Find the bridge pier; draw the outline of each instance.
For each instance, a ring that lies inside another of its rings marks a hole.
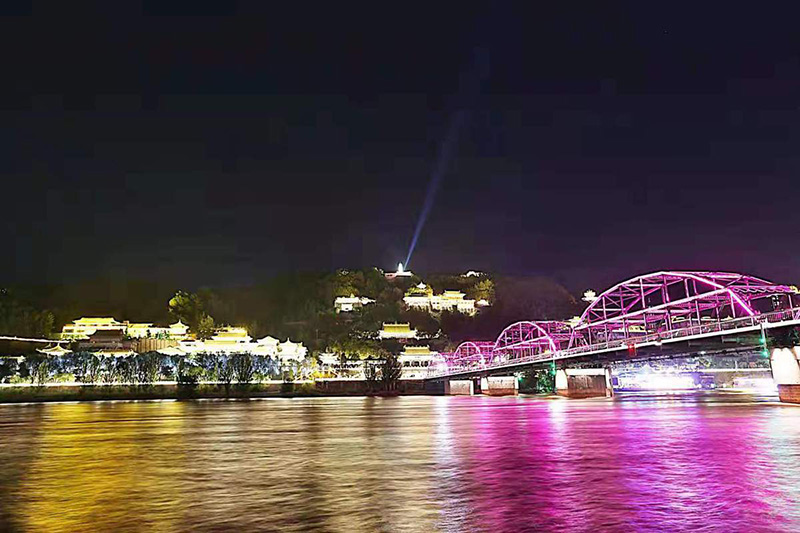
[[[474,382],[468,379],[466,380],[445,380],[445,395],[474,395]]]
[[[518,381],[516,377],[512,375],[510,376],[491,376],[486,379],[486,389],[482,388],[482,393],[487,395],[496,396],[518,395]]]
[[[613,390],[611,382],[611,372],[609,368],[589,368],[587,369],[561,369],[556,371],[555,381],[556,393],[561,396],[572,398],[613,397]]]
[[[800,359],[800,347],[794,347],[793,349],[785,348],[775,348],[772,352],[770,359],[773,378],[778,387],[780,402],[795,403],[800,404]]]

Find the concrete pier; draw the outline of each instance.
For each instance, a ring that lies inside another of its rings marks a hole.
[[[481,393],[494,396],[518,395],[518,381],[516,376],[493,376],[486,378],[487,387],[483,389]]]
[[[556,394],[570,398],[613,397],[613,389],[611,383],[611,373],[610,369],[604,368],[591,368],[587,369],[563,369],[557,370],[555,378]]]
[[[800,347],[795,347],[791,349],[787,348],[777,348],[773,349],[770,359],[773,378],[778,388],[780,400],[782,402],[800,404]]]
[[[474,384],[472,380],[445,380],[445,395],[468,395],[470,396],[474,394]]]

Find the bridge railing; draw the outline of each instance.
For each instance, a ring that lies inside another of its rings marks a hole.
[[[753,316],[744,317],[697,325],[622,339],[616,339],[599,343],[589,344],[552,352],[553,351],[515,358],[503,356],[494,359],[491,364],[482,364],[460,365],[448,366],[445,370],[432,368],[429,372],[429,377],[439,377],[468,372],[546,361],[552,361],[570,358],[592,353],[599,353],[626,349],[630,346],[637,346],[650,343],[656,344],[667,341],[689,337],[701,336],[728,331],[765,326],[787,322],[800,321],[800,307],[776,311]]]

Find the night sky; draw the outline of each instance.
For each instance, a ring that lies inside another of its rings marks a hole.
[[[405,257],[434,168],[445,168],[441,185],[410,266],[421,273],[485,270],[497,273],[551,275],[574,290],[601,289],[624,278],[660,268],[740,270],[783,282],[800,282],[797,199],[800,185],[800,33],[792,4],[652,3],[524,3],[526,8],[494,5],[436,8],[429,4],[373,2],[369,7],[289,2],[290,8],[276,10],[272,2],[229,2],[223,11],[192,2],[181,8],[167,2],[104,2],[91,9],[64,2],[61,7],[14,6],[0,24],[3,67],[0,132],[0,173],[3,185],[0,281],[56,283],[108,275],[198,285],[237,285],[289,271],[378,266],[389,269]],[[437,162],[448,136],[453,136],[451,158]]]

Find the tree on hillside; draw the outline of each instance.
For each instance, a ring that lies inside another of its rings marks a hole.
[[[196,294],[190,293],[180,290],[179,289],[169,301],[169,310],[171,315],[177,320],[181,321],[192,329],[196,328],[201,316],[206,312],[203,308],[202,303],[199,299]]]
[[[517,320],[537,320],[566,319],[576,314],[580,307],[574,297],[559,283],[549,278],[541,276],[533,277],[506,277],[498,279],[496,286],[496,307],[502,310],[506,315],[514,315]]]
[[[207,312],[208,291],[206,289],[206,296],[201,297],[198,294],[190,293],[179,290],[169,301],[169,309],[170,313],[175,319],[179,320],[188,326],[191,331],[196,334],[199,339],[206,339],[213,335],[215,326],[215,322],[211,315]]]
[[[417,309],[408,309],[403,312],[401,318],[401,322],[408,322],[413,329],[417,329],[420,333],[426,336],[435,336],[441,329],[439,321],[433,316],[429,312]]]
[[[215,320],[223,324],[228,324],[236,322],[235,302],[226,297],[219,291],[211,289],[207,287],[202,287],[197,292],[197,298],[201,305],[203,314],[209,315],[215,317]]]
[[[467,293],[470,298],[477,300],[486,300],[492,303],[495,299],[495,285],[492,279],[486,279],[479,281],[471,288],[467,289]]]
[[[446,311],[441,313],[440,319],[441,329],[445,336],[457,344],[465,340],[474,340],[478,338],[476,332],[476,324],[481,320],[481,316],[473,317],[457,312]]]
[[[7,289],[0,289],[0,334],[27,337],[48,338],[52,336],[55,319],[52,311],[36,309]]]
[[[198,339],[203,340],[210,338],[214,335],[215,331],[215,321],[211,316],[207,314],[203,314],[200,318],[195,329],[195,332]]]
[[[401,288],[397,286],[388,286],[381,291],[376,297],[377,303],[385,305],[388,304],[396,304],[401,301],[404,295],[405,291]]]
[[[377,341],[367,340],[350,337],[335,342],[328,346],[328,351],[332,352],[351,360],[361,360],[379,357],[382,352],[382,348]]]

